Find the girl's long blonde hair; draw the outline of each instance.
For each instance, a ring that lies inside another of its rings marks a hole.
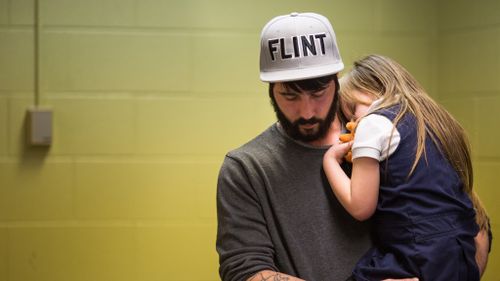
[[[360,102],[353,93],[354,89],[377,98],[383,98],[373,111],[399,104],[400,110],[393,122],[395,127],[405,113],[410,113],[415,116],[417,131],[417,142],[416,155],[409,176],[413,173],[421,157],[426,158],[425,141],[428,136],[444,154],[447,159],[460,176],[464,190],[470,197],[476,210],[476,220],[481,229],[488,229],[488,219],[484,208],[477,195],[473,190],[473,171],[471,158],[470,145],[465,131],[452,115],[432,99],[409,72],[403,67],[394,61],[386,57],[378,55],[370,55],[355,62],[353,68],[340,79],[340,105],[343,110],[352,113],[355,103]]]

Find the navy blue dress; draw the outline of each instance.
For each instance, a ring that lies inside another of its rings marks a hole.
[[[475,220],[475,212],[469,196],[465,193],[459,176],[428,135],[425,143],[426,157],[422,155],[413,174],[408,178],[416,153],[417,141],[414,115],[406,114],[397,125],[401,138],[398,148],[385,160],[380,163],[380,189],[377,209],[373,217],[374,246],[358,262],[353,272],[353,277],[357,280],[381,280],[387,278],[397,278],[418,277],[420,281],[459,280],[479,280],[479,272],[475,259],[475,247],[474,238],[479,230]],[[398,106],[375,112],[393,120],[397,114]]]

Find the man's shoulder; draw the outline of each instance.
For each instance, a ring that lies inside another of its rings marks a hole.
[[[226,156],[233,158],[238,158],[245,157],[249,155],[253,155],[260,154],[267,150],[272,149],[271,147],[275,145],[276,142],[279,138],[279,133],[276,124],[269,126],[268,128],[252,139],[239,147],[229,151]]]

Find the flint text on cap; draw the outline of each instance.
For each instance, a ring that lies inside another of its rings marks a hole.
[[[271,58],[274,62],[276,59],[276,54],[280,54],[282,60],[310,56],[310,55],[314,56],[318,55],[318,49],[323,56],[325,53],[325,46],[324,39],[327,35],[324,33],[319,33],[317,34],[303,35],[299,36],[295,36],[291,37],[292,41],[293,49],[293,53],[286,53],[286,44],[290,42],[290,40],[285,41],[286,38],[276,38],[268,40],[268,45],[270,53]]]

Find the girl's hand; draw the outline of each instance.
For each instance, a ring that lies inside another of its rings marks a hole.
[[[343,162],[344,157],[351,148],[353,142],[351,140],[350,142],[334,144],[328,149],[324,156],[324,159],[328,161],[329,159],[333,159],[339,163],[339,164]]]

